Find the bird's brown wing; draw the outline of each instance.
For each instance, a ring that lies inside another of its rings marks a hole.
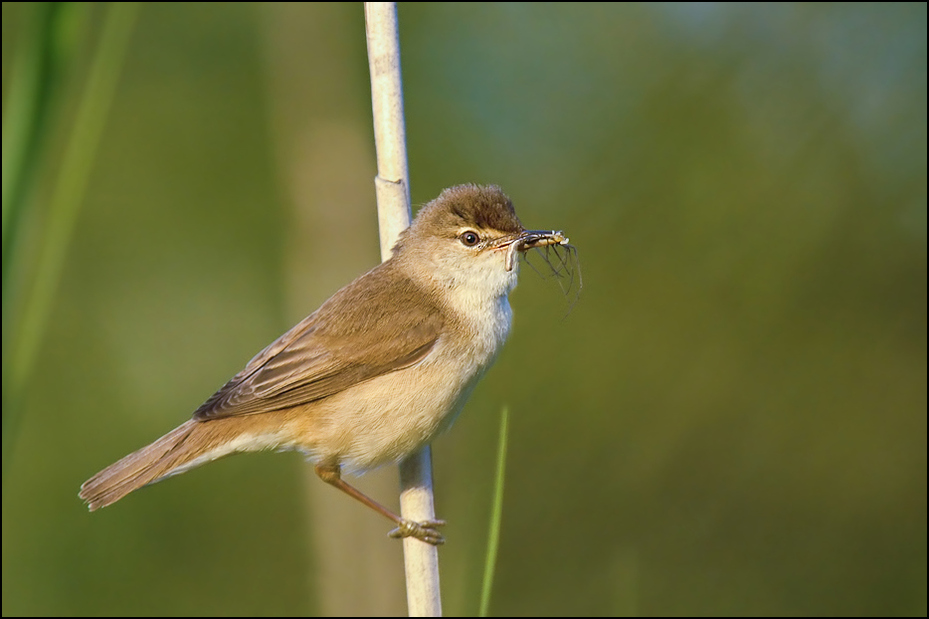
[[[391,274],[392,264],[385,262],[339,291],[321,307],[258,354],[234,377],[194,412],[194,419],[204,420],[284,409],[318,400],[339,392],[368,379],[415,364],[427,355],[438,339],[443,325],[439,314],[427,294],[408,279]]]

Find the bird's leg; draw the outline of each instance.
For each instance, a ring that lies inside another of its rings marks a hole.
[[[433,545],[439,545],[445,543],[445,538],[437,531],[437,527],[444,525],[446,521],[436,520],[418,522],[405,519],[386,508],[346,482],[342,479],[339,465],[332,465],[316,464],[315,469],[316,474],[325,482],[335,487],[396,523],[398,527],[389,533],[390,537],[397,538],[412,537]]]

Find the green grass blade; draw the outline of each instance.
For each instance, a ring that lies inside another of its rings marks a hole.
[[[492,589],[494,574],[499,543],[503,501],[506,456],[508,436],[508,410],[505,406],[502,411],[495,481],[494,501],[493,499],[487,552],[482,585],[479,616],[483,618],[487,616]]]
[[[107,6],[101,38],[93,61],[55,187],[52,193],[45,225],[42,230],[33,278],[26,290],[18,323],[10,331],[12,340],[9,350],[9,362],[4,358],[3,477],[7,474],[7,465],[20,415],[23,391],[36,359],[52,308],[73,231],[111,103],[120,70],[140,3],[112,3]]]
[[[23,19],[25,32],[20,41],[14,57],[2,137],[2,220],[4,285],[7,281],[9,241],[14,235],[26,185],[39,155],[41,138],[48,123],[47,115],[51,107],[50,101],[56,74],[54,35],[60,4],[49,2],[36,2],[24,6],[21,10],[27,13]]]

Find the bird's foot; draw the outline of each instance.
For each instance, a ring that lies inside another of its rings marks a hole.
[[[437,528],[446,524],[444,520],[430,520],[418,522],[405,519],[401,519],[398,527],[389,532],[389,537],[394,538],[398,538],[413,537],[429,544],[436,546],[446,543],[443,535],[438,532]]]

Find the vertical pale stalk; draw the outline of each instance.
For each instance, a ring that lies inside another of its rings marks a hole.
[[[408,167],[405,136],[398,28],[395,3],[381,2],[365,2],[365,10],[369,63],[371,76],[374,131],[377,156],[378,174],[375,179],[379,221],[382,260],[389,258],[393,247],[401,231],[410,226],[411,214],[408,181]]]
[[[400,232],[408,226],[411,220],[406,148],[396,4],[389,2],[365,2],[365,11],[378,172],[375,182],[377,195],[382,259],[388,258]],[[441,616],[437,547],[413,538],[403,540],[407,587],[409,616]],[[418,521],[435,520],[431,475],[431,455],[428,447],[411,456],[400,465],[401,491],[401,513],[404,518]]]

